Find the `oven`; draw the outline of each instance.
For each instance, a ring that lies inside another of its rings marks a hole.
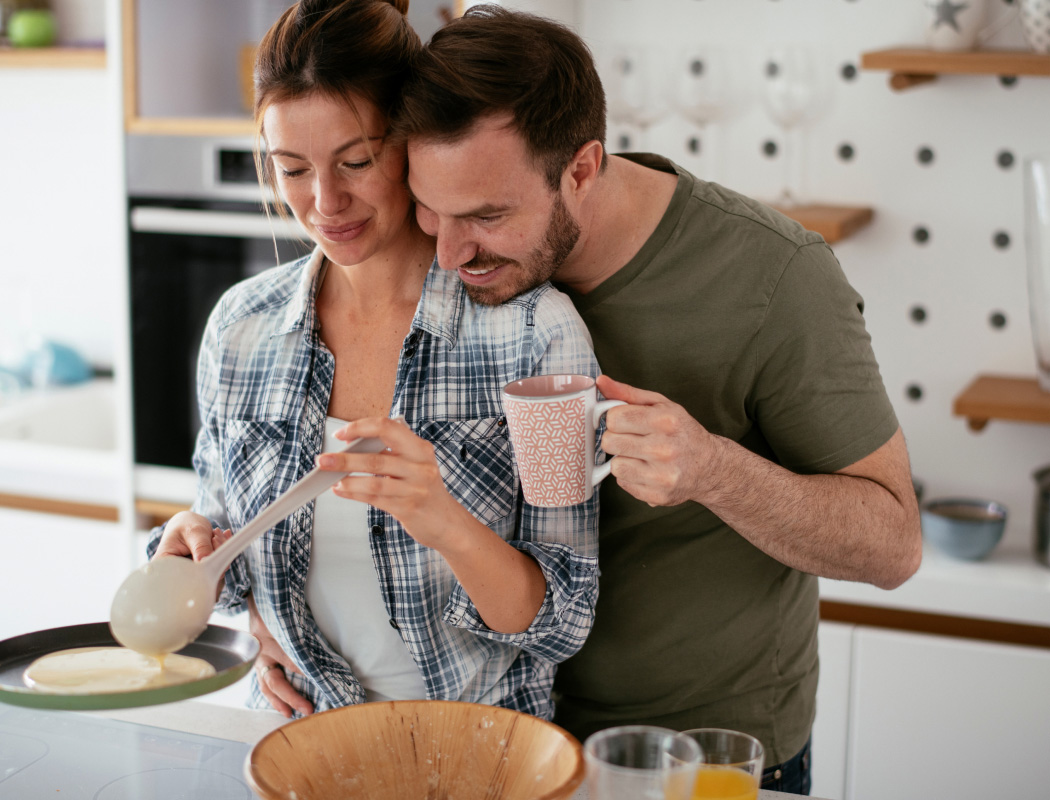
[[[207,317],[223,292],[237,281],[310,252],[312,245],[297,222],[265,214],[252,153],[252,139],[129,135],[127,148],[132,400],[136,497],[188,506],[195,496],[196,480],[190,460],[200,424],[196,406],[195,377],[198,350]]]

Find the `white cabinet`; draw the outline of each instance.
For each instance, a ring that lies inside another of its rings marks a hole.
[[[854,636],[853,669],[850,711],[847,800],[928,800],[933,797],[960,800],[1012,797],[1045,797],[1047,793],[1045,763],[1050,742],[1050,650],[857,627]]]
[[[852,662],[852,646],[854,626],[832,622],[821,622],[818,631],[820,671],[816,702],[816,716],[813,728],[812,759],[812,795],[829,800],[845,800],[847,749]]]
[[[109,606],[117,589],[131,568],[127,531],[121,524],[64,516],[0,509],[0,639],[49,628],[109,620]]]

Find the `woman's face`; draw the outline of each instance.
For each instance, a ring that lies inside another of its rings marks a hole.
[[[355,96],[354,104],[360,114],[361,124],[345,102],[316,94],[272,104],[266,111],[263,120],[268,155],[272,161],[278,190],[304,228],[332,262],[344,266],[357,265],[385,251],[410,222],[410,199],[404,184],[405,155],[403,149],[384,144],[386,120],[371,103]]]

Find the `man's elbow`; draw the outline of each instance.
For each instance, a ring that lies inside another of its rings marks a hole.
[[[922,544],[921,528],[917,521],[909,527],[914,531],[902,541],[901,547],[893,561],[893,568],[888,570],[881,581],[874,584],[879,588],[887,590],[895,589],[902,585],[917,572],[921,564],[923,551]]]

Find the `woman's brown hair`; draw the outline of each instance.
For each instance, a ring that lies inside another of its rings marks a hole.
[[[361,118],[353,103],[353,96],[369,101],[389,120],[398,102],[412,63],[422,48],[421,41],[406,19],[409,0],[300,0],[282,14],[262,39],[256,55],[254,74],[254,116],[257,135],[256,162],[261,180],[275,190],[272,172],[260,146],[264,137],[263,121],[266,111],[272,104],[318,93],[345,102],[360,122]]]

